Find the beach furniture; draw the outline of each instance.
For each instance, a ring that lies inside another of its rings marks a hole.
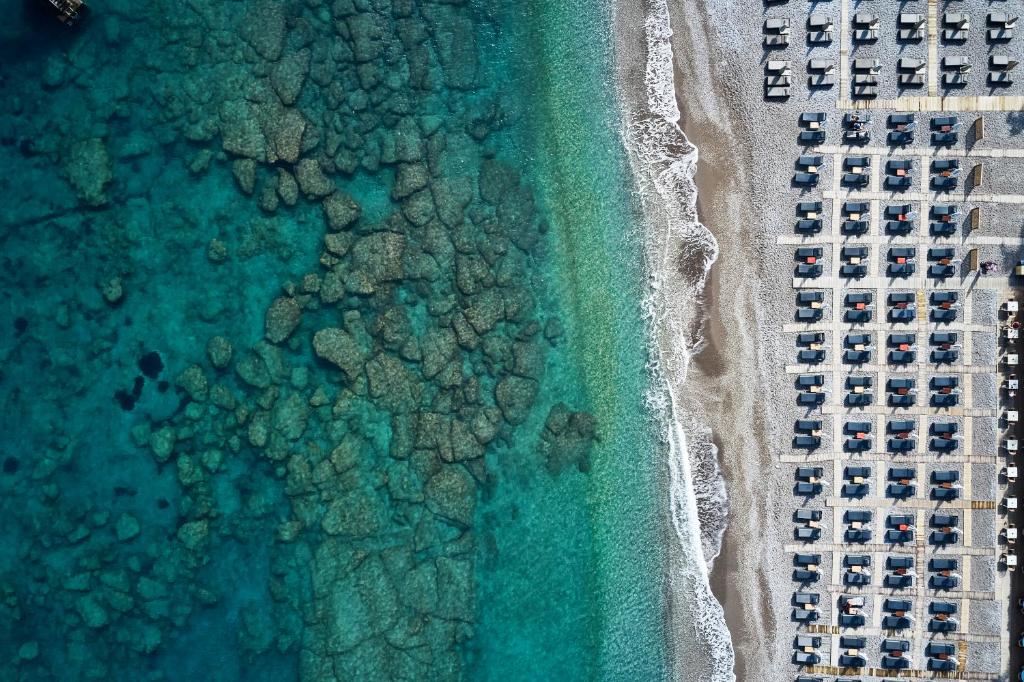
[[[809,375],[798,375],[796,382],[797,387],[802,388],[810,388],[823,386],[824,380],[824,376],[821,374],[815,374]]]
[[[863,364],[869,362],[871,358],[871,350],[845,350],[843,353],[843,362],[849,364]]]
[[[882,651],[892,654],[893,653],[905,653],[910,651],[910,643],[908,640],[900,639],[887,638],[882,640],[880,647]]]
[[[796,478],[801,481],[814,482],[820,479],[823,474],[823,467],[798,467],[796,470]]]
[[[863,350],[871,344],[871,338],[870,334],[848,334],[845,338],[844,343],[847,347],[856,350]]]
[[[865,130],[843,130],[842,137],[844,144],[851,145],[863,145],[870,142],[870,133]]]
[[[912,627],[911,619],[905,616],[886,615],[882,618],[881,627],[884,630],[901,630],[908,629]]]
[[[821,538],[821,529],[816,527],[804,527],[798,527],[794,529],[794,539],[804,542],[814,542]]]
[[[959,159],[934,159],[931,164],[931,169],[933,173],[943,173],[960,169],[960,163]]]
[[[987,23],[989,27],[986,33],[986,37],[989,42],[1006,42],[1012,40],[1017,19],[1017,17],[1013,17],[1002,11],[990,12],[987,16]]]
[[[843,159],[843,170],[854,173],[861,173],[870,168],[871,160],[869,156],[850,156]]]
[[[819,613],[815,610],[811,610],[799,608],[794,608],[792,611],[792,619],[797,622],[810,622],[817,621],[819,617]]]
[[[915,224],[913,220],[888,220],[886,222],[885,233],[891,235],[908,235],[913,229]]]
[[[821,231],[823,223],[821,219],[805,219],[797,221],[795,225],[795,232],[802,234],[815,234]]]
[[[932,671],[941,672],[949,672],[956,671],[958,666],[957,660],[953,658],[946,658],[942,659],[938,658],[928,658],[928,669]]]
[[[817,522],[821,520],[822,516],[821,510],[799,509],[794,512],[794,521],[800,523]]]
[[[932,305],[939,305],[956,303],[959,295],[957,291],[932,291],[929,298]]]
[[[844,566],[854,568],[860,568],[869,567],[871,564],[871,559],[870,555],[851,554],[853,555],[846,555],[843,560]]]
[[[955,247],[932,247],[928,249],[928,260],[933,261],[944,262],[948,261],[956,256],[956,251]]]
[[[820,600],[820,593],[815,593],[798,591],[793,593],[792,602],[794,605],[806,607],[810,606],[814,606],[818,604]]]
[[[925,82],[925,73],[900,73],[898,76],[898,83],[901,88],[919,88],[924,86]]]
[[[827,122],[827,113],[825,112],[815,111],[817,112],[802,112],[798,118],[798,123],[802,126],[810,130],[816,130],[824,126]]]
[[[798,351],[797,362],[803,364],[817,364],[823,362],[826,354],[824,350],[816,349],[806,349]]]
[[[930,211],[931,216],[935,219],[945,222],[950,222],[958,220],[960,216],[959,206],[951,204],[933,204]]]
[[[794,563],[798,566],[808,568],[812,567],[815,568],[821,563],[821,554],[816,554],[798,553],[794,555]]]
[[[936,191],[951,191],[958,186],[958,178],[954,176],[933,176],[930,181],[932,189]]]
[[[816,649],[821,646],[821,639],[822,638],[808,635],[796,635],[794,642],[794,648],[806,651]]]
[[[939,513],[933,513],[930,522],[933,527],[940,528],[953,528],[959,526],[959,516],[955,514]]]
[[[931,133],[931,142],[933,146],[951,146],[957,143],[958,139],[958,134],[955,132],[942,133],[936,132]]]
[[[958,424],[955,422],[933,422],[930,427],[930,432],[934,434],[944,435],[946,437],[950,437],[950,434],[954,434],[958,432]]]
[[[968,81],[968,75],[964,72],[948,72],[942,74],[942,82],[945,87],[962,87],[967,85]]]
[[[928,275],[930,278],[942,280],[953,276],[956,272],[955,266],[951,265],[930,265],[928,269]]]
[[[874,14],[865,12],[856,12],[852,19],[852,38],[854,42],[869,42],[877,40],[879,36],[880,21],[878,16]]]
[[[987,81],[990,86],[995,87],[1007,87],[1012,85],[1014,81],[1010,73],[1005,71],[1000,72],[991,72],[987,74]]]
[[[846,305],[850,306],[865,305],[873,303],[873,293],[870,291],[859,291],[857,292],[852,292],[847,294],[845,298]]]
[[[929,631],[939,633],[944,633],[955,632],[958,628],[958,624],[955,619],[934,617],[929,622]]]
[[[935,615],[955,615],[958,611],[957,604],[950,602],[934,601],[929,604],[929,613]],[[953,569],[955,570],[956,566],[954,564]]]
[[[844,114],[843,121],[843,125],[848,128],[854,130],[859,130],[869,125],[872,121],[872,117],[870,113],[856,112]]]
[[[840,637],[840,648],[848,650],[853,649],[861,649],[865,648],[867,643],[866,638],[859,636],[844,635]]]
[[[818,344],[824,343],[824,332],[803,332],[798,334],[797,339],[797,345],[812,346]]]
[[[817,185],[819,180],[819,174],[816,172],[798,172],[793,174],[793,185],[812,187]]]
[[[926,19],[925,15],[918,13],[901,12],[898,16],[898,23],[897,40],[904,42],[917,41],[924,39]]]
[[[910,657],[893,653],[882,656],[882,667],[888,670],[905,670],[910,667]]]
[[[806,37],[808,45],[821,45],[830,43],[833,39],[834,35],[834,25],[831,18],[823,14],[817,13],[812,13],[808,18],[806,24]]]
[[[835,73],[834,62],[829,60],[817,59],[812,59],[807,62],[808,78],[808,86],[814,88],[823,88],[832,87],[835,83]]]
[[[797,666],[815,666],[821,663],[821,656],[815,653],[806,653],[803,651],[793,651],[793,663]]]
[[[855,73],[877,75],[881,69],[881,63],[879,59],[869,58],[855,58],[852,63],[852,69]]]
[[[1009,71],[1016,67],[1017,63],[1016,61],[1012,60],[1010,56],[1003,54],[994,54],[989,56],[989,68],[998,71]]]
[[[895,263],[904,263],[916,257],[916,247],[892,247],[889,249],[888,256],[889,260]]]
[[[897,349],[908,350],[916,343],[916,335],[912,333],[892,333],[888,335],[887,341],[889,346],[896,347]],[[898,382],[903,380],[897,379],[890,379],[890,385],[900,385],[891,382]]]
[[[814,263],[817,259],[821,258],[823,252],[821,247],[800,247],[796,249],[795,256],[796,259],[809,263]]]
[[[926,68],[926,60],[919,58],[910,58],[904,57],[897,60],[897,71],[904,73],[920,74],[925,72]],[[895,114],[890,116],[890,121],[895,118],[909,118],[913,120],[915,114]]]
[[[947,590],[945,591],[956,589],[959,585],[959,577],[952,575],[947,576],[939,574],[932,574],[929,578],[929,588],[936,590]]]
[[[795,267],[795,277],[805,279],[814,279],[820,277],[823,271],[822,266],[816,263],[813,264],[801,263]]]
[[[865,173],[843,173],[841,177],[841,184],[846,187],[859,188],[867,186],[870,177]]]
[[[826,135],[823,130],[802,130],[798,135],[798,142],[805,145],[809,145],[821,143],[825,141]]]
[[[907,175],[913,171],[914,163],[913,159],[892,159],[886,162],[886,173],[891,175],[900,176]]]
[[[958,445],[958,441],[954,439],[941,438],[937,437],[935,438],[931,438],[929,445],[932,450],[939,451],[950,451],[956,449]]]
[[[931,481],[936,484],[953,483],[958,482],[960,473],[956,470],[937,470],[932,472]]]
[[[936,116],[931,118],[930,125],[933,130],[937,130],[941,132],[947,132],[959,129],[959,122],[957,116]],[[958,60],[966,60],[966,57],[960,58],[956,58],[946,57],[944,61],[957,59]]]
[[[864,524],[872,522],[872,513],[870,510],[856,509],[846,510],[844,517],[844,522],[851,524]]]
[[[792,577],[793,581],[799,583],[803,584],[820,581],[820,571],[809,569],[798,568],[793,570]]]
[[[890,292],[888,295],[888,301],[890,305],[908,304],[916,302],[916,296],[911,292],[896,292]]]
[[[959,533],[955,531],[932,531],[929,536],[929,543],[935,546],[946,546],[957,543],[959,539]]]
[[[943,22],[942,39],[947,42],[963,42],[967,40],[970,27],[970,18],[969,14],[960,12],[945,12],[943,15]]]
[[[849,309],[844,311],[843,318],[845,322],[853,324],[862,324],[870,322],[873,316],[873,311],[869,309]]]
[[[841,227],[841,233],[846,236],[855,235],[863,235],[869,230],[869,222],[865,219],[847,219],[842,222]]]
[[[867,265],[855,264],[851,264],[847,263],[840,266],[838,274],[840,278],[859,279],[865,277],[868,273]]]
[[[806,218],[817,218],[822,210],[822,201],[809,201],[807,202],[799,202],[796,207],[796,210],[798,214]]]
[[[766,48],[783,48],[788,46],[791,32],[791,23],[789,18],[771,17],[765,20],[763,29],[764,33],[763,43]]]
[[[801,432],[809,433],[813,435],[819,435],[822,427],[822,423],[821,420],[815,420],[801,419],[796,421],[795,426],[795,430]]]
[[[805,154],[798,157],[796,161],[796,167],[805,171],[817,173],[819,168],[824,160],[822,155]]]

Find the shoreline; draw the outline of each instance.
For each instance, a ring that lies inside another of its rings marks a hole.
[[[738,386],[749,386],[751,381],[768,383],[761,334],[748,332],[757,316],[757,306],[767,299],[761,290],[765,278],[756,268],[756,255],[745,231],[756,224],[745,180],[756,172],[744,141],[746,131],[738,130],[743,120],[737,114],[736,93],[727,93],[715,71],[725,58],[709,24],[706,3],[699,1],[698,12],[686,12],[671,6],[676,101],[681,114],[680,125],[689,140],[701,150],[695,174],[698,217],[719,243],[719,257],[712,268],[704,291],[705,347],[694,356],[686,393],[694,403],[701,396],[721,396],[721,400],[702,401],[692,407],[711,428],[729,501],[729,512],[718,558],[710,575],[712,590],[724,610],[734,649],[736,679],[749,679],[749,671],[771,660],[775,651],[777,612],[771,601],[772,584],[761,567],[764,539],[776,530],[764,521],[775,500],[760,500],[751,494],[762,470],[770,465],[770,442],[763,424],[767,416],[754,391],[734,389]]]

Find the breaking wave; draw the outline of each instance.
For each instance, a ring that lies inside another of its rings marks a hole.
[[[704,313],[701,299],[710,270],[718,255],[718,246],[712,234],[698,220],[696,208],[697,189],[693,179],[699,151],[683,135],[675,93],[670,19],[666,0],[649,0],[645,25],[647,56],[645,74],[646,108],[626,113],[625,140],[640,188],[640,200],[647,222],[643,236],[648,287],[644,310],[652,333],[651,374],[655,379],[648,397],[649,406],[661,422],[668,455],[670,520],[678,545],[669,552],[670,621],[668,625],[677,678],[718,682],[733,680],[734,651],[722,608],[711,591],[709,569],[719,553],[726,520],[728,502],[717,459],[717,451],[699,415],[684,411],[682,390],[691,358],[703,348]]]

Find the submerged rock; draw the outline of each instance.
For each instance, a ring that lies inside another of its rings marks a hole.
[[[115,535],[119,541],[124,542],[131,540],[138,536],[141,530],[139,522],[132,514],[125,513],[119,516],[115,524]]]
[[[569,466],[576,466],[581,472],[589,471],[589,453],[597,437],[597,422],[593,416],[584,412],[573,412],[564,403],[558,403],[550,409],[542,435],[542,450],[546,458],[547,469],[556,476]]]
[[[73,143],[63,166],[69,181],[76,191],[80,200],[91,206],[101,206],[107,203],[108,199],[105,193],[106,186],[113,178],[110,158],[103,140],[99,138],[91,138]]]
[[[353,380],[361,374],[365,355],[363,350],[353,337],[344,330],[339,328],[327,328],[314,333],[313,342],[314,350],[319,357],[337,366],[345,373],[349,380]]]
[[[213,366],[218,369],[223,369],[229,365],[232,357],[233,349],[232,345],[229,340],[222,336],[214,336],[208,342],[206,348],[207,356]]]
[[[360,207],[352,197],[340,191],[336,191],[323,200],[324,213],[331,231],[339,231],[346,228],[358,219],[361,213]]]
[[[495,400],[503,415],[510,424],[517,425],[525,420],[536,398],[539,388],[538,384],[535,380],[517,376],[510,376],[502,379],[495,388]]]
[[[472,477],[460,465],[446,465],[427,482],[425,489],[427,500],[427,507],[435,514],[467,527],[472,524],[476,501],[476,488]]]
[[[270,81],[272,86],[283,104],[287,106],[293,105],[298,98],[309,72],[311,53],[307,48],[299,51],[286,55],[275,65],[270,74]]]
[[[297,163],[295,174],[301,191],[306,195],[313,198],[330,196],[335,188],[333,182],[324,173],[319,163],[315,159],[305,158]]]
[[[275,299],[268,310],[265,317],[265,333],[268,340],[273,343],[281,343],[289,337],[298,325],[301,319],[301,307],[293,297],[282,296]]]

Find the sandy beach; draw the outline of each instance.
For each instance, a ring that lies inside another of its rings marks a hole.
[[[679,392],[683,420],[691,431],[709,427],[728,495],[728,526],[710,578],[715,596],[723,608],[735,652],[735,679],[783,679],[791,673],[791,639],[785,632],[792,586],[783,549],[788,542],[793,504],[791,468],[779,465],[779,455],[787,451],[795,416],[790,383],[782,369],[792,358],[792,340],[781,331],[791,317],[791,254],[776,243],[790,229],[796,193],[787,184],[792,155],[792,124],[800,110],[819,109],[834,112],[834,94],[814,95],[781,105],[764,103],[760,88],[763,57],[759,50],[762,10],[738,1],[686,3],[670,0],[675,91],[683,132],[700,154],[695,173],[698,218],[717,240],[718,256],[703,291],[702,350],[695,355]],[[978,432],[974,438],[983,452],[994,451],[994,439]],[[995,224],[1011,229],[1015,221],[994,208]],[[995,390],[978,380],[976,390],[995,404]],[[990,650],[972,650],[975,660],[990,660]],[[662,338],[661,353],[671,355],[675,349]],[[978,362],[993,363],[993,358],[974,358]],[[992,251],[994,259],[1006,256]]]
[[[770,195],[768,177],[775,169],[779,151],[766,142],[781,133],[783,121],[761,120],[751,114],[759,95],[749,87],[759,82],[756,62],[743,58],[743,38],[719,32],[739,8],[727,5],[685,5],[670,1],[674,82],[683,133],[700,151],[695,175],[698,218],[717,240],[718,254],[699,301],[691,301],[691,336],[701,342],[684,376],[673,377],[680,404],[679,420],[686,426],[688,441],[713,441],[728,494],[728,524],[711,577],[712,591],[723,608],[735,655],[734,678],[744,680],[753,669],[767,679],[781,679],[788,664],[788,644],[776,636],[777,616],[788,609],[789,577],[778,570],[789,500],[788,478],[773,464],[785,417],[779,410],[788,388],[777,369],[782,363],[782,309],[764,301],[783,301],[790,284],[774,248],[776,235],[765,216],[783,209]],[[703,524],[714,525],[722,512],[720,499],[698,495],[698,512]],[[662,330],[658,348],[665,358],[677,356],[679,339]],[[667,261],[663,278],[687,280],[685,259]],[[700,476],[714,476],[695,447],[690,457]],[[679,678],[694,673],[679,659]],[[695,486],[713,488],[713,481],[697,481]]]

